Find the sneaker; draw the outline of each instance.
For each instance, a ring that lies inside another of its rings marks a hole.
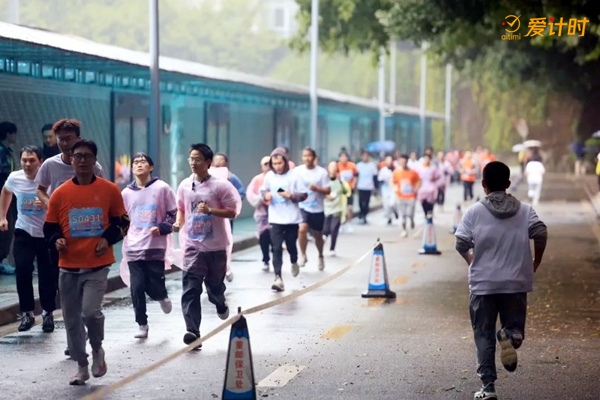
[[[511,338],[505,328],[501,328],[496,334],[498,342],[501,347],[501,353],[500,355],[501,361],[505,369],[510,372],[514,372],[517,367],[517,354],[512,342]]]
[[[64,351],[64,355],[66,356],[70,356],[70,351],[68,346]]]
[[[42,328],[43,332],[48,333],[50,333],[54,331],[55,327],[54,323],[53,314],[51,313],[45,313],[45,311],[42,317],[43,319]]]
[[[345,224],[347,231],[347,233],[353,233],[354,231],[354,230],[351,224]]]
[[[134,336],[134,338],[139,339],[143,339],[148,337],[149,327],[147,324],[145,325],[140,325],[138,329],[138,331]]]
[[[274,283],[272,285],[272,290],[278,291],[279,292],[284,291],[284,284],[282,279],[280,276],[276,276]]]
[[[85,382],[90,379],[89,369],[87,365],[85,366],[78,366],[78,370],[76,374],[70,378],[69,384],[72,385],[85,385]]]
[[[161,309],[165,314],[169,314],[172,310],[172,303],[170,299],[168,298],[162,299],[164,300],[159,301]]]
[[[107,371],[107,366],[105,360],[105,352],[101,346],[97,351],[92,349],[92,357],[93,361],[91,371],[92,369],[92,375],[97,378],[101,377],[105,375]]]
[[[298,276],[300,268],[298,264],[299,263],[293,263],[291,267],[291,272],[293,277],[294,277]]]
[[[320,255],[318,263],[318,267],[319,271],[323,271],[325,267],[324,259],[322,255],[321,257]]]
[[[474,399],[495,399],[497,400],[498,398],[495,392],[495,388],[493,383],[489,383],[481,388],[481,389],[474,394]]]
[[[18,328],[18,331],[21,332],[30,330],[35,324],[35,318],[32,312],[26,312],[22,314],[21,318],[21,322]]]
[[[329,251],[325,254],[329,257],[335,257],[336,255],[336,254],[335,250],[331,250]]]
[[[226,278],[228,282],[232,282],[234,277],[234,275],[232,271],[227,271],[226,276]]]
[[[201,337],[199,335],[189,331],[184,334],[183,341],[186,345],[189,345],[194,342]],[[202,342],[201,344],[195,347],[194,349],[200,349],[202,346]]]
[[[307,257],[305,254],[302,254],[300,258],[300,262],[297,264],[301,267],[305,267],[305,266],[307,263],[308,262]]]
[[[403,230],[401,234],[401,235],[402,238],[406,238],[408,236],[408,232],[405,230]]]
[[[220,319],[222,320],[226,320],[229,316],[229,308],[226,302],[225,303],[225,310],[222,312],[220,313],[217,309],[217,314]]]
[[[266,272],[270,272],[269,271],[270,266],[268,262],[264,263],[263,262],[263,266],[262,271]]]

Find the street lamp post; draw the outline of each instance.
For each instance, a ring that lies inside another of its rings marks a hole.
[[[385,141],[385,75],[385,51],[382,46],[380,50],[379,64],[378,89],[378,97],[379,119],[379,141]],[[382,150],[379,155],[383,158],[385,154]]]
[[[427,64],[427,60],[426,51],[428,47],[427,43],[423,42],[421,47],[422,51],[421,60],[421,68],[420,91],[420,108],[419,112],[420,116],[420,140],[421,148],[420,150],[422,154],[425,150],[426,144],[426,140],[425,135],[426,131],[425,126],[425,112],[426,102]]]
[[[150,12],[149,25],[150,51],[150,75],[151,87],[150,110],[150,118],[148,140],[148,154],[157,164],[160,160],[160,134],[161,130],[160,123],[160,112],[161,108],[160,101],[160,81],[159,58],[159,0],[149,0],[149,8]],[[160,173],[160,168],[158,165],[156,168],[157,173]]]
[[[451,142],[450,132],[451,124],[451,91],[452,83],[451,79],[452,73],[452,66],[448,63],[446,66],[446,80],[445,117],[445,150],[450,152]]]
[[[319,16],[319,0],[312,0],[311,9],[311,44],[310,77],[310,146],[317,151],[319,151],[318,118],[318,97],[317,93],[318,77],[318,64],[317,66],[319,43],[318,44],[319,30],[318,24]]]

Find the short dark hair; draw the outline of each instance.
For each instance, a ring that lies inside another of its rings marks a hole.
[[[212,162],[214,155],[213,150],[207,145],[203,143],[199,143],[195,144],[191,144],[190,149],[189,153],[190,153],[195,150],[200,152],[203,156],[205,160],[209,160]]]
[[[343,155],[347,157],[348,158],[350,158],[348,153],[346,151],[342,151],[340,152],[338,157],[341,157]]]
[[[6,139],[9,134],[16,133],[18,132],[17,127],[14,123],[7,121],[2,121],[4,122],[0,122],[0,141],[2,141],[6,140]]]
[[[141,158],[148,162],[148,163],[150,166],[154,166],[154,163],[151,157],[146,154],[147,153],[142,152],[138,152],[132,157],[131,161],[131,165],[133,165],[133,162],[137,159]]]
[[[81,124],[79,120],[73,119],[69,119],[65,118],[58,121],[52,126],[52,131],[56,134],[61,131],[65,131],[74,132],[78,138],[80,136],[80,132]]]
[[[42,150],[37,146],[32,145],[28,145],[23,147],[20,151],[19,155],[19,159],[22,157],[23,153],[33,153],[37,155],[38,160],[42,160],[43,156],[42,155]]]
[[[41,132],[44,133],[46,131],[53,130],[53,124],[46,124],[42,127]]]
[[[404,153],[403,153],[398,157],[401,159],[403,158],[407,160],[409,159],[409,155]]]
[[[82,147],[86,147],[90,150],[91,150],[94,156],[97,157],[97,146],[95,142],[91,140],[82,139],[82,140],[77,141],[72,147],[71,151],[74,153],[76,149]]]
[[[509,185],[510,179],[510,168],[505,164],[499,161],[495,161],[487,163],[483,170],[483,179],[486,183],[488,190],[492,192],[497,191],[503,191],[507,189]]]
[[[228,162],[228,158],[226,154],[222,152],[218,152],[213,155],[215,156],[220,156],[224,158],[227,165],[229,164]]]
[[[303,149],[303,153],[304,151],[308,151],[312,154],[313,158],[316,158],[317,157],[316,152],[314,149],[308,146],[307,146]]]

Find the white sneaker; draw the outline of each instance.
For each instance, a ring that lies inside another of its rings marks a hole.
[[[159,301],[161,309],[165,314],[169,314],[172,310],[172,303],[170,299],[168,298],[167,298],[160,301]]]
[[[327,252],[326,255],[330,257],[335,257],[336,255],[336,254],[335,250],[331,250]]]
[[[293,263],[291,267],[292,276],[294,277],[298,276],[300,268],[298,264],[299,263]]]
[[[232,271],[228,271],[226,274],[226,278],[228,282],[232,282],[234,277],[234,275]]]
[[[269,271],[270,266],[269,263],[264,263],[263,266],[262,271],[266,272],[270,272]]]
[[[85,385],[85,382],[90,379],[89,369],[87,365],[85,366],[78,366],[78,371],[74,376],[70,378],[69,384],[72,385]]]
[[[401,235],[402,238],[406,238],[408,236],[408,232],[405,230],[403,230],[401,234]]]
[[[140,325],[138,329],[138,331],[134,336],[134,338],[139,339],[143,339],[148,337],[149,327],[148,325]]]
[[[105,375],[107,371],[107,366],[105,360],[105,352],[101,346],[97,351],[92,350],[92,355],[93,361],[91,371],[92,369],[92,375],[97,378],[101,377]]]
[[[284,291],[284,284],[282,279],[280,276],[276,276],[274,283],[272,285],[272,290],[279,291],[279,292]]]
[[[325,267],[324,259],[321,255],[321,257],[319,257],[318,267],[319,271],[323,271]]]
[[[348,224],[345,224],[347,233],[353,233],[354,231],[354,230],[351,224],[350,223],[346,223]]]
[[[308,259],[307,261],[307,256],[304,254],[303,253],[300,257],[300,262],[298,263],[300,267],[305,267],[305,264],[306,266]]]

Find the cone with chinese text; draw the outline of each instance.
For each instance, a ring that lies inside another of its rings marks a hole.
[[[239,400],[243,399],[256,400],[256,392],[248,328],[246,320],[242,315],[232,326],[230,334],[230,342],[228,350],[226,365],[226,369],[222,399],[225,400]],[[237,312],[242,312],[239,308]]]
[[[422,247],[419,251],[419,254],[432,255],[440,255],[441,253],[437,248],[435,230],[433,223],[433,217],[431,213],[428,213],[426,217],[427,219],[424,231],[423,238],[423,243]]]
[[[450,232],[453,234],[456,233],[456,229],[457,231],[459,225],[462,218],[462,214],[461,205],[459,202],[456,207],[453,217],[453,226]]]
[[[362,294],[362,298],[387,298],[389,299],[396,298],[396,293],[390,290],[389,289],[389,282],[385,260],[383,247],[381,243],[379,242],[373,251],[368,288],[367,292]]]

